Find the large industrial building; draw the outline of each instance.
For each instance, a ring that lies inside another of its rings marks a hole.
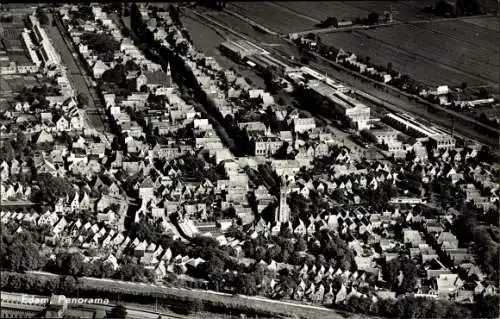
[[[370,108],[359,101],[353,98],[329,85],[320,81],[308,81],[308,88],[314,91],[324,97],[331,102],[336,112],[348,119],[352,126],[356,127],[358,130],[369,129],[370,115]]]
[[[238,61],[246,64],[261,71],[268,69],[272,70],[280,76],[284,77],[286,73],[296,69],[272,56],[271,53],[251,42],[244,40],[239,40],[235,41],[227,41],[220,44],[220,50],[230,57]]]
[[[435,127],[423,124],[416,119],[406,114],[402,113],[395,114],[393,113],[389,113],[384,118],[384,122],[397,129],[415,138],[429,141],[435,149],[453,149],[456,144],[456,139],[444,131]]]
[[[40,25],[39,21],[34,15],[30,15],[29,20],[34,34],[36,39],[40,46],[40,51],[39,51],[45,66],[56,65],[61,65],[61,59],[58,53],[56,52],[45,31]]]
[[[240,40],[236,41],[227,41],[220,44],[221,51],[229,55],[235,59],[242,60],[247,57],[258,54],[264,54],[268,55],[270,53],[250,42],[245,40]]]

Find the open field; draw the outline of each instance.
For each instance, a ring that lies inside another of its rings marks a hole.
[[[359,57],[369,56],[371,63],[384,66],[390,61],[393,65],[393,69],[404,74],[408,74],[417,80],[429,85],[450,84],[459,84],[464,81],[476,85],[480,83],[473,78],[461,75],[444,68],[436,63],[419,57],[410,52],[397,51],[392,47],[363,34],[363,33],[354,32],[352,33],[338,33],[326,34],[322,36],[323,42],[333,45],[337,48],[341,48],[347,51],[353,52]]]
[[[404,25],[396,27],[381,28],[372,30],[359,31],[364,34],[393,47],[419,56],[422,60],[426,59],[435,63],[450,67],[459,74],[462,70],[464,76],[474,76],[479,79],[498,85],[498,78],[500,62],[498,59],[499,49],[498,45],[489,49],[486,45],[494,39],[495,34],[491,32],[485,37],[481,38],[477,37],[474,38],[462,36],[461,30],[470,28],[456,20],[455,30],[445,29],[441,31],[441,22],[437,23],[429,23],[413,25]],[[449,80],[455,83],[462,77],[456,77]]]
[[[314,27],[314,23],[308,19],[301,17],[270,3],[262,2],[233,2],[227,5],[227,8],[260,24],[268,28],[273,31],[286,34],[310,29]]]
[[[467,24],[471,24],[484,28],[484,32],[488,32],[491,30],[498,32],[500,32],[500,22],[497,16],[492,16],[490,17],[485,17],[469,18],[463,21],[469,23]]]
[[[253,38],[257,38],[266,43],[272,43],[278,40],[276,36],[265,33],[261,31],[256,30],[255,28],[250,25],[246,23],[242,23],[242,20],[236,17],[226,13],[217,11],[213,11],[209,14],[210,18],[211,18],[225,25],[238,32]]]
[[[499,46],[500,40],[500,32],[494,32],[477,25],[466,23],[471,19],[464,19],[462,20],[452,20],[433,23],[424,23],[416,24],[417,27],[426,31],[440,34],[446,37],[451,38],[461,44],[469,45],[468,50],[471,50],[470,46],[473,46],[475,51],[479,55],[492,62],[498,62],[498,55],[500,52]],[[489,20],[484,18],[478,21],[487,21]]]
[[[241,10],[239,13],[273,30],[284,33],[308,30],[314,28],[315,24],[329,17],[335,17],[339,20],[354,20],[357,18],[366,18],[372,11],[383,17],[384,11],[390,11],[390,3],[395,12],[394,17],[394,21],[409,21],[434,18],[437,16],[421,11],[427,6],[431,5],[435,2],[431,0],[426,0],[416,1],[412,0],[410,1],[399,1],[395,2],[379,1],[316,1],[312,3],[308,1],[298,1],[267,3],[261,2],[253,3],[249,2],[243,3],[234,3],[234,7]],[[279,21],[275,18],[279,16]]]
[[[419,1],[345,1],[345,3],[352,7],[370,12],[374,12],[382,16],[385,11],[389,11],[391,6],[394,12],[393,17],[394,21],[411,21],[425,19],[432,19],[437,17],[431,13],[426,13],[422,11],[426,6],[434,5],[436,1],[430,0],[421,0]]]
[[[338,48],[353,52],[359,56],[369,56],[374,64],[385,65],[391,61],[395,70],[411,75],[417,80],[430,85],[446,84],[451,85],[459,85],[464,81],[471,85],[489,85],[498,87],[499,67],[498,55],[500,50],[497,44],[500,39],[500,34],[491,31],[486,33],[479,27],[470,25],[458,20],[423,23],[411,25],[404,25],[357,31],[350,33],[334,33],[322,35],[323,42],[330,44]]]
[[[276,4],[281,6],[318,20],[320,21],[330,16],[335,17],[340,21],[341,19],[348,20],[354,19],[357,17],[366,17],[371,11],[351,6],[343,2],[331,1],[319,1],[312,3],[308,1],[291,1],[289,2],[280,2]],[[314,29],[314,24],[311,24],[308,29]]]

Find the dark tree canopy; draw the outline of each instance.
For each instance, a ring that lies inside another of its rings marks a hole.
[[[120,304],[112,308],[109,314],[109,318],[118,319],[123,319],[127,318],[127,310],[125,306]]]

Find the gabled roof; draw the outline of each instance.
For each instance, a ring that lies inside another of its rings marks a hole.
[[[150,177],[149,176],[140,184],[139,188],[153,188],[154,186],[152,181]]]

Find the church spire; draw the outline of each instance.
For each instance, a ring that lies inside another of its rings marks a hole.
[[[166,71],[169,83],[169,86],[172,85],[173,81],[172,82],[171,71],[170,64],[168,61],[167,64],[168,62],[167,67],[167,71]]]

